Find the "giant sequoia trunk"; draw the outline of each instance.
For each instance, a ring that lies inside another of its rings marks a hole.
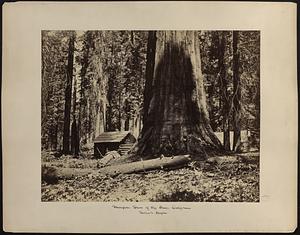
[[[72,33],[69,40],[68,56],[67,73],[67,79],[65,93],[65,101],[64,122],[63,143],[63,153],[67,155],[70,151],[70,120],[71,108],[72,88],[73,69],[74,49],[74,43],[75,37],[74,33]]]
[[[234,106],[233,113],[233,123],[234,129],[233,144],[233,148],[236,152],[240,152],[241,136],[241,106],[241,88],[239,70],[239,62],[238,41],[238,31],[233,31],[233,93],[234,91],[233,100],[233,108]]]
[[[149,31],[148,36],[147,54],[146,69],[145,77],[146,77],[144,92],[144,99],[143,118],[143,123],[145,123],[147,118],[150,101],[153,95],[152,96],[153,87],[152,89],[152,84],[154,73],[155,60],[156,48],[156,32],[154,31]]]
[[[203,80],[201,70],[200,51],[198,39],[198,35],[196,31],[162,31],[160,32],[150,32],[149,36],[148,47],[146,79],[144,98],[144,119],[143,128],[139,138],[138,142],[131,152],[133,156],[140,156],[145,159],[149,158],[153,158],[161,154],[168,156],[172,155],[187,154],[202,156],[210,152],[218,152],[222,147],[218,139],[214,134],[209,123],[209,119],[206,104],[206,97],[204,91]]]

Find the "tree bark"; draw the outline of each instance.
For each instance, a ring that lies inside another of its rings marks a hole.
[[[81,125],[85,123],[86,117],[86,108],[87,104],[86,100],[86,90],[87,80],[86,75],[89,64],[90,50],[90,49],[92,42],[92,38],[91,31],[87,31],[85,35],[85,39],[84,52],[82,61],[82,65],[80,73],[81,80],[80,85],[80,97],[78,125],[78,131],[80,147],[82,142],[86,142],[86,138],[84,135],[86,132],[85,128]]]
[[[232,43],[233,51],[233,103],[233,125],[234,129],[233,144],[233,150],[237,152],[241,151],[240,150],[241,138],[241,107],[241,88],[239,70],[239,61],[238,42],[239,32],[237,31],[233,31],[233,45]]]
[[[112,119],[113,117],[113,103],[112,105],[113,93],[114,86],[113,79],[111,79],[116,77],[115,71],[112,71],[111,77],[108,80],[108,86],[107,97],[109,104],[108,102],[108,107],[105,109],[107,110],[106,117],[107,115],[106,130],[109,131],[114,131],[115,129],[115,127],[113,127]],[[112,41],[111,50],[111,63],[113,63],[114,48],[114,44]]]
[[[79,141],[78,128],[76,123],[76,119],[74,118],[71,129],[71,149],[72,153],[74,156],[78,156],[79,152]]]
[[[106,100],[103,104],[102,120],[103,121],[102,124],[103,128],[103,132],[107,131],[106,130],[106,107],[107,105]]]
[[[153,158],[162,154],[167,156],[184,154],[188,154],[200,156],[206,156],[208,152],[219,152],[222,148],[221,144],[213,132],[209,122],[209,118],[206,106],[206,99],[204,91],[203,79],[201,71],[200,48],[198,37],[198,33],[194,31],[160,31],[155,33],[151,32],[149,34],[148,55],[145,91],[144,98],[144,121],[143,128],[137,143],[130,153],[132,157],[137,156],[143,156],[144,159]],[[155,54],[155,60],[153,61],[153,54]]]
[[[53,144],[53,148],[56,152],[57,151],[58,141],[58,121],[55,126],[54,140]]]
[[[42,140],[44,135],[43,133],[44,129],[45,128],[43,128],[47,120],[47,110],[48,92],[49,82],[45,75],[46,75],[46,61],[45,57],[46,51],[46,40],[47,40],[46,36],[47,32],[46,31],[42,31],[41,45],[42,49],[41,57],[42,61],[42,70],[41,68],[42,76],[42,85],[41,90],[42,88],[41,107],[41,114],[42,134]],[[49,142],[49,138],[46,142],[42,141],[42,147],[44,147],[47,145],[45,144]]]
[[[130,129],[130,120],[129,116],[126,116],[125,124],[123,125],[125,125],[124,129],[125,131],[129,131]]]
[[[219,76],[220,82],[220,91],[221,95],[220,95],[222,103],[223,128],[223,144],[224,148],[226,151],[230,151],[230,135],[229,124],[230,106],[229,95],[227,90],[228,86],[226,71],[225,62],[225,53],[226,41],[225,37],[224,32],[219,32],[219,62],[220,78]]]
[[[119,89],[118,94],[118,107],[117,105],[118,109],[118,127],[119,131],[122,131],[123,124],[122,115],[122,98],[121,100],[122,89]],[[121,78],[122,80],[122,77]]]
[[[156,31],[149,31],[148,36],[147,54],[146,63],[146,72],[145,76],[146,78],[144,92],[144,97],[143,116],[143,122],[144,124],[147,117],[147,113],[149,109],[150,100],[152,96],[152,92],[153,88],[152,87],[152,83],[153,79],[155,62],[156,46]]]
[[[68,179],[73,179],[76,177],[77,177],[89,174],[95,172],[95,169],[91,168],[65,168],[61,167],[51,166],[51,164],[44,164],[46,163],[42,164],[42,173],[41,171],[42,181],[44,181],[50,183],[57,183],[59,179],[67,180]]]
[[[70,120],[71,108],[72,88],[73,69],[74,51],[74,44],[75,36],[73,32],[72,33],[69,40],[68,58],[67,71],[67,79],[65,93],[65,103],[64,120],[64,124],[63,145],[63,153],[66,154],[70,153]]]
[[[131,122],[131,116],[130,111],[131,113],[129,101],[126,98],[123,105],[124,115],[125,122],[124,125],[124,129],[125,131],[129,131],[131,128],[130,124]]]
[[[78,156],[79,152],[79,138],[78,127],[76,121],[76,112],[77,108],[76,103],[76,96],[77,92],[76,88],[77,84],[76,79],[74,79],[73,100],[73,122],[71,128],[71,151],[74,156]]]
[[[95,126],[94,137],[97,137],[101,132],[100,133],[101,126],[100,128],[101,124],[101,108],[100,106],[101,104],[97,105],[96,106],[96,113],[95,122]]]
[[[110,103],[108,105],[106,113],[107,117],[106,128],[107,131],[113,131],[114,129],[112,127],[112,106],[110,98],[112,97],[111,92],[108,88],[108,99]],[[109,80],[108,84],[110,84],[107,86],[110,86],[111,82]]]

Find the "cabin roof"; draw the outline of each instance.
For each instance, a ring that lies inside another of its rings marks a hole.
[[[130,133],[129,131],[115,131],[113,132],[104,132],[99,135],[99,136],[95,138],[94,143],[106,143],[113,142],[117,143],[120,142],[127,137]]]

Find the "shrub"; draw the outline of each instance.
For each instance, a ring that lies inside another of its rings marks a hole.
[[[204,195],[202,195],[202,193],[193,192],[193,191],[185,189],[181,189],[178,187],[176,187],[170,191],[163,192],[159,192],[151,201],[162,202],[180,202],[178,201],[186,202],[203,201],[204,197]]]
[[[53,167],[46,166],[42,166],[42,171],[41,169],[42,177],[42,181],[47,183],[50,184],[54,184],[58,183],[58,179],[57,170]]]

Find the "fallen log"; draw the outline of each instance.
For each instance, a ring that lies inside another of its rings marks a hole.
[[[58,167],[52,166],[48,164],[43,164],[41,174],[42,172],[42,181],[44,181],[48,183],[57,183],[59,179],[73,179],[76,177],[81,176],[95,172],[95,169],[89,168],[81,169],[83,168],[68,168]]]
[[[125,174],[151,170],[158,169],[171,168],[181,166],[185,164],[191,160],[189,155],[178,155],[180,156],[158,158],[149,160],[126,163],[118,165],[109,166],[101,168],[98,170],[91,168],[84,168],[86,169],[78,168],[67,168],[51,166],[50,164],[42,164],[42,180],[48,183],[57,183],[59,179],[73,179],[76,177],[86,175],[92,173],[107,175],[112,176],[116,176],[120,174]]]
[[[135,173],[138,172],[151,170],[175,167],[181,165],[183,165],[190,161],[191,159],[189,155],[177,155],[179,156],[167,157],[159,158],[148,160],[143,161],[143,160],[135,162],[121,164],[121,165],[108,166],[103,168],[99,170],[99,173],[108,175],[113,176],[115,176],[121,174]]]

